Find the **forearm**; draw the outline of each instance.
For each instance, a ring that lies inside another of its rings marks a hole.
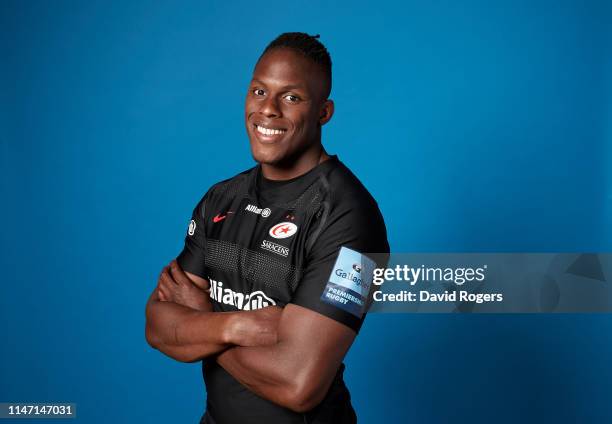
[[[233,347],[222,352],[217,358],[217,362],[229,373],[243,385],[256,394],[275,403],[298,412],[303,412],[311,409],[318,404],[329,387],[329,383],[316,378],[312,378],[312,370],[316,368],[317,358],[297,353],[295,349],[286,343],[282,341],[274,345],[251,347]]]
[[[228,372],[242,384],[255,393],[282,406],[290,403],[291,391],[287,389],[292,383],[288,377],[290,371],[286,369],[287,362],[283,360],[283,343],[278,343],[272,346],[258,347],[236,347],[225,351],[217,357],[217,362]]]
[[[229,328],[231,323],[231,313],[216,313],[196,310],[171,302],[164,302],[157,300],[153,294],[147,303],[146,316],[146,337],[150,345],[177,360],[184,362],[192,362],[222,351],[231,345]]]
[[[340,323],[297,305],[288,304],[284,309],[279,325],[277,342],[266,346],[244,347],[231,347],[217,356],[217,362],[239,382],[253,392],[262,397],[296,412],[304,412],[312,409],[322,401],[329,389],[346,353],[355,337],[354,331]]]

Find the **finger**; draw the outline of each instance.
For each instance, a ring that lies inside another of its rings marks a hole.
[[[177,281],[174,279],[168,270],[164,270],[161,275],[160,277],[160,281],[163,281],[172,284],[178,285]]]
[[[178,287],[175,283],[168,279],[163,279],[160,284],[160,287],[163,291],[165,296],[168,301],[174,301],[176,292]]]
[[[176,260],[173,260],[170,265],[170,272],[174,280],[179,284],[188,285],[193,284],[193,283],[180,267],[177,262]]]
[[[158,288],[162,288],[163,287],[166,293],[168,293],[170,288],[170,284],[173,284],[169,282],[167,278],[161,277],[158,283]]]
[[[158,277],[157,285],[158,287],[161,281],[162,281],[162,277],[165,271],[166,273],[169,268],[167,267],[169,266],[165,266],[160,272],[159,276]]]
[[[164,272],[165,272],[169,269],[166,265],[161,271],[154,291],[156,296],[158,300],[163,301],[167,301],[168,299],[160,288],[163,284],[163,280],[162,276]]]
[[[165,293],[166,288],[160,285],[160,286],[157,291],[158,291],[158,297],[160,301],[168,301],[169,299],[169,297],[167,293]]]
[[[160,275],[159,273],[158,279],[162,277],[160,276],[165,272],[169,270],[169,265],[165,265],[167,266],[164,266],[160,272]]]

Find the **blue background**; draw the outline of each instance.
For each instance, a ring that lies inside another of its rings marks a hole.
[[[198,422],[205,396],[198,365],[176,363],[148,347],[144,339],[144,306],[161,267],[179,252],[192,208],[211,184],[252,166],[243,120],[243,102],[252,67],[266,43],[284,30],[320,33],[333,58],[336,114],[324,131],[324,144],[358,175],[380,203],[394,252],[513,251],[612,251],[612,5],[605,1],[509,1],[345,2],[177,2],[7,1],[0,2],[0,94],[2,265],[0,292],[0,401],[77,401],[80,422]],[[612,420],[611,315],[432,316],[371,314],[347,358],[347,380],[361,422],[603,422]]]

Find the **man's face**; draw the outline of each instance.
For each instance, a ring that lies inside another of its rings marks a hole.
[[[257,162],[275,166],[288,166],[308,150],[317,147],[320,139],[320,126],[332,117],[325,117],[326,89],[326,81],[324,72],[315,62],[288,48],[275,48],[261,57],[254,71],[247,95],[245,109],[246,125],[253,157]]]

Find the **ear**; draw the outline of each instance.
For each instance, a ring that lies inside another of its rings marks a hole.
[[[326,124],[332,117],[334,113],[334,104],[333,100],[329,99],[324,102],[324,103],[321,109],[319,121],[319,124],[322,126]]]

